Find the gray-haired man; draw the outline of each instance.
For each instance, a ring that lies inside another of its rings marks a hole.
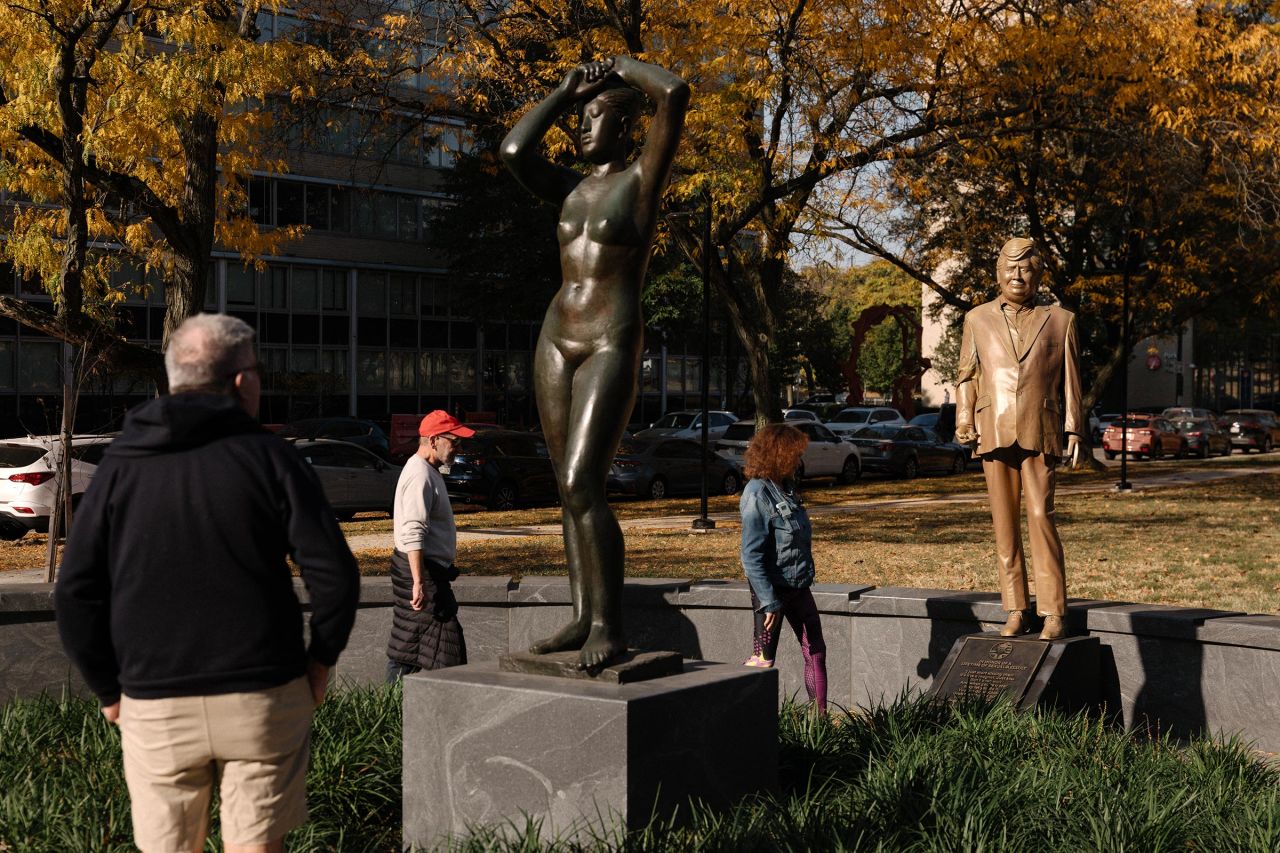
[[[205,842],[213,784],[220,780],[222,833],[227,851],[281,851],[285,833],[306,820],[305,786],[312,712],[323,698],[330,668],[344,647],[354,620],[359,584],[356,565],[313,472],[295,451],[256,422],[261,389],[252,328],[234,317],[204,314],[188,319],[172,336],[164,359],[172,393],[134,408],[107,452],[74,520],[56,591],[57,621],[67,651],[102,702],[104,715],[121,727],[126,779],[131,795],[135,842],[144,851],[199,851]],[[287,557],[298,563],[311,598],[310,643],[304,646],[301,608],[295,595]]]

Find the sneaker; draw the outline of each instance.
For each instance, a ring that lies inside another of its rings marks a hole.
[[[744,662],[744,666],[755,668],[773,668],[774,664],[774,660],[766,659],[757,654],[754,654]]]

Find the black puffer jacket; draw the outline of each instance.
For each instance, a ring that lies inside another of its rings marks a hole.
[[[391,572],[394,601],[392,629],[388,646],[388,657],[394,662],[427,670],[467,664],[466,648],[462,628],[456,616],[458,608],[450,583],[458,574],[457,569],[424,561],[425,575],[423,579],[424,605],[421,610],[412,610],[412,578],[407,556],[396,549],[391,557]]]

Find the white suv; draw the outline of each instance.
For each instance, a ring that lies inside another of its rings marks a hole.
[[[14,540],[20,538],[30,530],[47,531],[52,507],[57,497],[57,461],[61,452],[59,435],[0,439],[0,539]],[[105,435],[77,435],[72,437],[71,458],[71,492],[73,501],[85,492],[104,451],[115,436]]]
[[[849,407],[842,410],[832,418],[825,422],[826,426],[841,437],[846,437],[855,431],[867,426],[890,425],[905,425],[906,421],[900,412],[893,408],[883,407]]]

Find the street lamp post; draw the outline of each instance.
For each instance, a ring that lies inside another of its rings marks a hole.
[[[696,532],[705,532],[715,528],[715,522],[708,517],[709,408],[710,311],[710,285],[712,238],[712,204],[710,192],[705,190],[706,210],[703,239],[702,290],[702,345],[701,378],[701,473],[700,516],[692,521],[692,529]]]
[[[1130,337],[1130,281],[1135,258],[1137,241],[1136,234],[1131,231],[1128,237],[1122,281],[1122,366],[1121,462],[1120,480],[1115,487],[1116,491],[1130,491],[1132,486],[1127,477],[1127,467],[1128,457],[1127,448],[1129,397],[1129,358],[1131,346]]]

